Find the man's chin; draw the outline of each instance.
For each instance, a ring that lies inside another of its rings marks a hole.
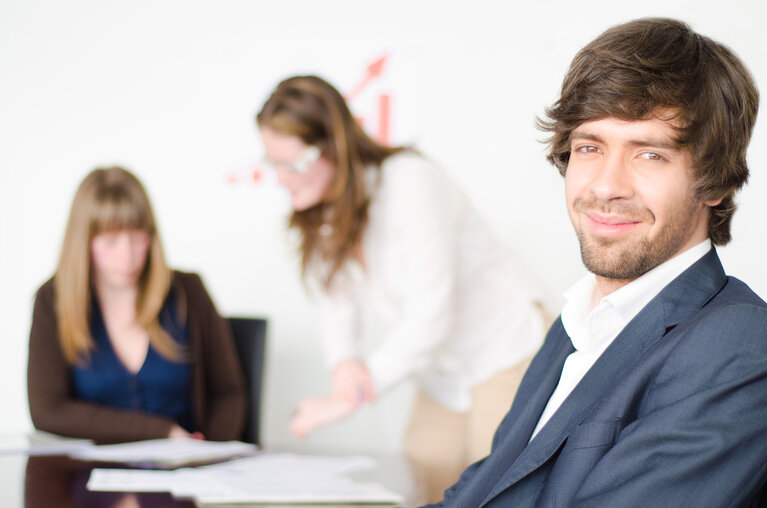
[[[584,249],[582,245],[581,252],[583,264],[590,272],[600,277],[618,280],[629,280],[639,277],[658,264],[638,248],[611,249],[607,251],[601,246],[595,248],[591,246]]]

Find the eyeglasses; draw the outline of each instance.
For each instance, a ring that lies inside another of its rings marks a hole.
[[[299,158],[291,162],[277,162],[273,161],[266,156],[262,159],[262,163],[266,168],[276,172],[281,171],[285,172],[302,174],[306,173],[309,169],[319,158],[321,154],[320,149],[314,146],[309,146]]]

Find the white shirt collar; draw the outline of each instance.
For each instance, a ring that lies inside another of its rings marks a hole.
[[[564,293],[566,301],[561,314],[562,323],[567,333],[573,340],[573,344],[577,350],[592,347],[585,340],[593,334],[585,333],[589,328],[594,326],[594,321],[604,319],[601,315],[607,315],[613,322],[618,321],[624,326],[653,298],[674,279],[707,253],[712,248],[709,238],[661,264],[617,290],[602,298],[596,308],[590,309],[591,297],[597,280],[593,274],[588,274],[583,277]]]

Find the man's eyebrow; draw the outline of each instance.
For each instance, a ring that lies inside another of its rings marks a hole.
[[[636,147],[651,147],[672,150],[678,150],[680,149],[679,145],[672,140],[663,138],[640,138],[629,140],[626,144]],[[575,139],[584,140],[588,140],[600,143],[604,142],[600,136],[590,132],[576,129],[571,133],[571,141]]]
[[[679,150],[679,146],[671,140],[667,139],[651,138],[642,139],[630,140],[628,143],[629,145],[639,147],[643,146],[648,147],[652,147],[670,150]]]
[[[572,132],[570,139],[572,140],[574,139],[589,140],[602,143],[603,142],[602,138],[595,134],[582,130],[577,129]]]

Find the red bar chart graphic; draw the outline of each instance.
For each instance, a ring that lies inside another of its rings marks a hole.
[[[378,79],[382,77],[385,66],[388,60],[388,55],[384,54],[376,59],[366,67],[363,77],[344,98],[353,110],[355,100],[362,92]],[[389,144],[391,138],[390,133],[391,95],[385,93],[379,93],[377,100],[375,115],[377,118],[377,130],[370,133],[377,141],[383,144]],[[358,122],[365,128],[369,128],[367,124],[365,116],[357,117]]]

